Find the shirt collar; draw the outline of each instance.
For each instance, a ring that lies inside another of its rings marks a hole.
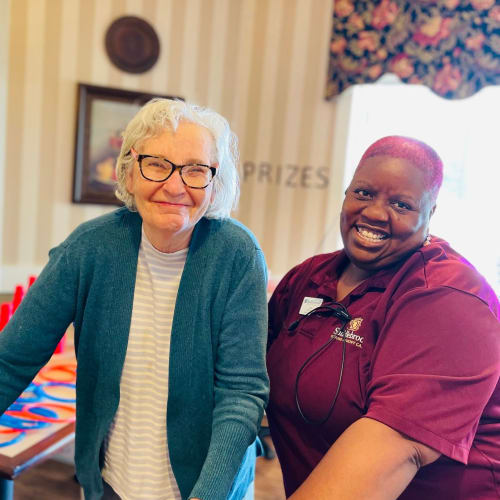
[[[393,277],[401,265],[397,265],[387,269],[383,269],[368,278],[359,285],[350,295],[353,296],[361,296],[365,294],[369,289],[374,289],[385,290]]]
[[[337,283],[340,275],[347,265],[349,260],[344,250],[341,250],[332,254],[332,258],[328,260],[316,270],[310,279],[317,287],[317,293],[334,299],[337,295]],[[378,289],[385,290],[393,277],[404,262],[400,262],[389,268],[380,270],[360,284],[350,295],[353,296],[360,296],[370,289]]]
[[[337,284],[339,276],[349,261],[343,249],[332,254],[331,259],[326,260],[315,272],[310,278],[311,282],[317,287],[317,293],[333,299],[337,296]]]

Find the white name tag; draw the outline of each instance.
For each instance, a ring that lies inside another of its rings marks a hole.
[[[301,307],[298,314],[305,315],[316,308],[322,305],[323,301],[323,298],[304,297]]]

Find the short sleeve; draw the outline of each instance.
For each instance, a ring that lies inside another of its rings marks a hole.
[[[487,305],[476,296],[448,287],[440,287],[435,289],[415,290],[398,299],[388,311],[373,354],[370,379],[367,389],[367,417],[375,419],[457,461],[467,463],[468,456],[480,418],[498,382],[500,375],[500,324]]]

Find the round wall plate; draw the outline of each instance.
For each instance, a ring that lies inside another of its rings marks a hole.
[[[106,51],[112,63],[122,70],[131,73],[142,73],[147,71],[154,66],[159,56],[160,45],[158,37],[153,27],[146,21],[140,18],[133,16],[126,16],[117,19],[111,24],[106,33],[105,41]]]

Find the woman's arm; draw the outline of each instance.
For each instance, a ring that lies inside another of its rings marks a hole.
[[[61,245],[50,251],[50,260],[21,303],[13,316],[0,334],[0,415],[19,396],[43,365],[48,361],[75,315],[75,284],[76,280],[72,265],[68,263],[65,246]]]
[[[296,492],[291,496],[289,500],[359,500],[389,500],[396,499],[408,485],[420,467],[431,463],[439,458],[440,453],[427,446],[410,439],[382,423],[369,418],[361,418],[346,429]]]

